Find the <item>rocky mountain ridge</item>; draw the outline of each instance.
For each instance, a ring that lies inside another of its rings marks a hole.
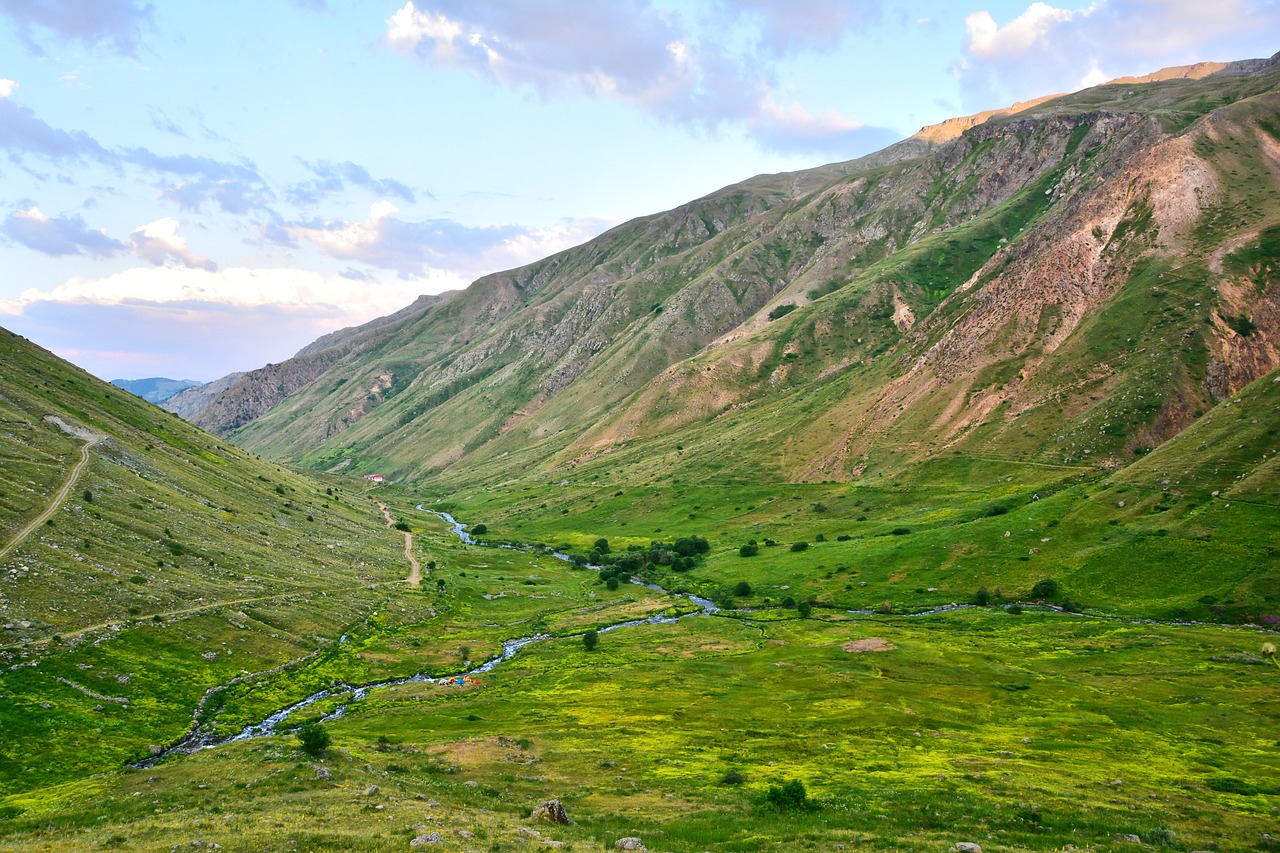
[[[325,468],[341,465],[412,476],[511,459],[554,469],[625,444],[695,429],[710,418],[751,432],[764,416],[780,421],[775,437],[796,448],[786,460],[758,460],[787,477],[837,479],[862,476],[877,448],[903,458],[946,447],[1111,466],[1174,435],[1215,402],[1277,365],[1275,297],[1249,257],[1268,263],[1271,229],[1280,224],[1276,63],[1274,59],[1228,64],[1213,74],[1110,85],[1027,105],[1015,114],[994,115],[940,144],[916,137],[867,158],[799,173],[756,177],[665,213],[628,222],[586,244],[523,268],[485,277],[454,297],[258,373],[256,379],[218,397],[198,422],[261,453]],[[827,401],[806,423],[791,422],[794,397],[807,394]]]

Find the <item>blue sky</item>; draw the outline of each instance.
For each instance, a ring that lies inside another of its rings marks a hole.
[[[1267,56],[1280,49],[1280,7],[1275,0],[1101,0],[1055,4],[973,0],[413,0],[164,0],[0,0],[0,323],[105,378],[163,376],[203,380],[285,359],[318,335],[397,310],[420,294],[464,287],[480,275],[529,262],[580,242],[633,217],[661,211],[757,173],[793,170],[863,155],[943,119],[1172,65]]]

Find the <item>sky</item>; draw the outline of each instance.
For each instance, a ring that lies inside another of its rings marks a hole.
[[[1280,48],[1280,0],[1069,0],[1060,5],[1010,0],[218,0],[0,0],[0,324],[105,379],[159,376],[203,381],[285,359],[324,333],[393,312],[422,294],[463,288],[486,273],[513,268],[585,241],[631,218],[663,211],[756,174],[795,170],[866,155],[941,120],[1174,65],[1270,56]]]

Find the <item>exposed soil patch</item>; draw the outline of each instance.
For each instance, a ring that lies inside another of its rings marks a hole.
[[[879,652],[894,650],[897,646],[881,638],[875,637],[870,637],[846,643],[841,647],[843,651],[850,653]]]

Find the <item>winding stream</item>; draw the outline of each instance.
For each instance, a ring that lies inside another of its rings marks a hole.
[[[260,722],[247,726],[237,734],[219,740],[210,733],[194,729],[183,739],[164,750],[133,765],[140,768],[149,767],[174,754],[186,754],[227,743],[270,736],[280,731],[278,727],[296,713],[318,702],[335,697],[348,697],[320,720],[327,721],[342,718],[351,704],[361,700],[372,690],[412,683],[435,684],[488,673],[516,655],[525,646],[554,639],[573,639],[582,637],[582,633],[556,637],[543,633],[503,641],[500,655],[462,673],[438,678],[420,674],[358,686],[341,684],[317,692],[270,715]],[[687,593],[673,593],[658,585],[633,578],[631,582],[657,592],[687,599],[699,608],[695,611],[675,617],[658,614],[646,618],[623,621],[597,629],[598,634],[648,624],[672,624],[682,619],[721,612],[721,608],[710,600]],[[451,526],[451,532],[465,544],[484,545],[467,533],[465,525],[446,512],[425,509],[420,503],[416,509],[438,516]],[[1136,618],[1110,617],[1097,614],[1076,614],[1081,616],[1134,623],[1176,626],[1198,626],[1197,622],[1167,622]],[[969,609],[977,605],[954,603],[899,616],[921,617]],[[568,555],[552,550],[536,549],[531,546],[500,545],[495,547],[527,551],[540,550],[566,562],[572,562]],[[1044,602],[1022,602],[1022,606],[1065,612],[1062,607]],[[868,610],[849,610],[850,614],[872,616],[875,612]],[[730,613],[748,615],[752,610],[740,609]]]
[[[343,684],[324,689],[273,713],[258,723],[247,726],[235,735],[219,739],[212,734],[195,729],[175,744],[133,765],[139,768],[150,767],[174,754],[188,754],[223,744],[269,736],[278,732],[278,727],[296,713],[326,699],[347,696],[335,709],[321,718],[322,722],[342,718],[351,703],[360,701],[372,690],[412,683],[445,683],[461,678],[488,673],[517,654],[525,646],[553,639],[573,639],[582,637],[582,633],[556,637],[543,633],[503,641],[501,653],[476,667],[459,674],[437,678],[422,673],[356,687]],[[685,618],[717,612],[721,609],[711,600],[689,594],[672,593],[658,585],[632,578],[630,582],[661,593],[684,598],[699,607],[697,611],[674,617],[658,614],[646,618],[623,621],[597,629],[598,633],[649,624],[671,624]],[[465,530],[466,526],[448,513],[425,509],[420,503],[418,510],[436,515],[451,525],[451,531],[465,544],[480,544]],[[570,556],[554,551],[548,551],[552,556],[570,563]],[[498,547],[533,551],[532,547],[504,545]]]

